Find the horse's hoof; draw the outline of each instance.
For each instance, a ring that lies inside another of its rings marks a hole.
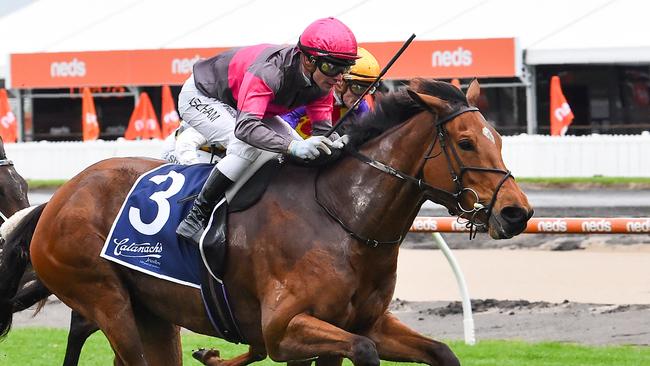
[[[215,357],[220,357],[220,353],[218,350],[212,349],[207,350],[209,349],[199,348],[201,349],[195,350],[192,353],[193,358],[205,364],[205,363],[209,359]]]

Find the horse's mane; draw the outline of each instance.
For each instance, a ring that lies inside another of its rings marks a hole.
[[[373,138],[380,135],[391,127],[402,123],[425,109],[412,99],[405,88],[400,90],[386,94],[376,106],[374,111],[365,114],[346,123],[345,133],[350,137],[348,148],[354,149]],[[435,96],[449,102],[453,107],[469,105],[466,98],[461,90],[450,84],[445,82],[417,78],[410,81],[408,88],[416,92]]]

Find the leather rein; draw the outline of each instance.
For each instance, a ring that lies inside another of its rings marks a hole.
[[[463,106],[436,122],[436,135],[429,147],[416,177],[410,175],[386,164],[373,159],[357,151],[347,152],[358,160],[382,172],[415,185],[425,196],[430,198],[436,195],[443,195],[456,202],[458,207],[456,213],[449,209],[449,213],[467,221],[463,223],[468,227],[471,239],[475,236],[478,230],[487,227],[499,191],[508,178],[513,177],[510,171],[496,168],[465,166],[453,145],[448,142],[449,135],[444,125],[464,113],[473,112],[479,112],[479,108]],[[449,172],[456,188],[453,193],[430,185],[423,180],[423,171],[427,160],[440,156],[431,154],[438,141],[446,159]],[[473,189],[463,185],[463,176],[469,171],[504,174],[496,187],[488,204],[481,202],[477,192]],[[343,228],[352,237],[373,248],[380,245],[401,243],[403,237],[388,241],[381,241],[369,238],[359,234],[345,224],[335,212],[327,207],[319,200],[317,187],[318,175],[314,181],[315,200],[327,214]],[[462,195],[466,192],[473,194],[476,200],[471,208],[465,208],[462,204]],[[485,223],[478,220],[478,216],[483,211],[486,215]],[[459,168],[458,172],[454,167],[454,161]],[[428,110],[436,116],[436,111]]]

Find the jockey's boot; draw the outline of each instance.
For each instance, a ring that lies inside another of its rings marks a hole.
[[[224,197],[226,189],[234,182],[220,172],[215,166],[204,184],[191,209],[186,217],[179,225],[176,230],[176,234],[180,237],[199,246],[198,245],[204,230],[207,225],[215,205]]]

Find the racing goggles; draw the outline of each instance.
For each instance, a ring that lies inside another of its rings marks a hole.
[[[329,77],[334,77],[340,74],[344,74],[349,73],[350,69],[351,69],[351,65],[341,64],[329,61],[321,57],[316,59],[316,65],[321,72],[325,75]]]
[[[369,83],[362,83],[350,80],[345,80],[345,84],[347,85],[347,89],[348,89],[356,96],[362,96],[365,91],[371,84]],[[377,89],[374,85],[368,92],[367,94],[370,95],[374,94],[376,90]]]

